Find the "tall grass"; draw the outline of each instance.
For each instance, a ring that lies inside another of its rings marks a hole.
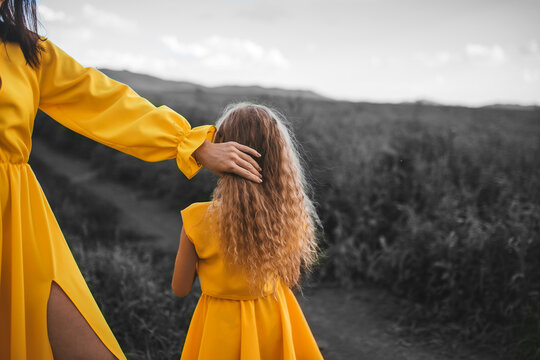
[[[498,341],[518,346],[525,354],[538,350],[538,327],[531,322],[539,312],[540,265],[536,259],[540,259],[540,178],[535,170],[535,156],[539,149],[531,144],[514,143],[498,133],[462,134],[412,122],[391,132],[384,147],[356,168],[358,172],[354,177],[346,177],[335,187],[329,182],[320,197],[326,228],[333,231],[328,238],[328,259],[323,272],[351,286],[359,277],[380,283],[422,307],[411,307],[406,322],[410,324],[423,320],[444,324],[462,323],[462,335],[468,340]]]
[[[366,280],[380,284],[409,301],[410,306],[404,312],[403,323],[413,328],[432,323],[444,324],[438,329],[457,329],[465,340],[502,343],[524,358],[538,356],[540,301],[540,174],[537,157],[540,151],[540,110],[476,109],[430,106],[420,104],[386,105],[262,97],[254,100],[275,106],[289,117],[304,151],[307,168],[311,170],[318,210],[325,227],[324,258],[318,271],[321,279],[339,281],[343,286],[352,287]],[[84,153],[104,173],[148,194],[160,197],[171,206],[179,208],[193,201],[207,199],[215,182],[211,175],[204,173],[188,184],[171,162],[149,165],[97,145],[88,145],[90,149]],[[156,102],[166,103],[182,112],[194,125],[211,122],[217,117],[223,105],[235,99],[198,94],[199,103],[195,104],[163,94],[154,94]],[[74,148],[80,142],[40,119],[47,137],[65,149]]]

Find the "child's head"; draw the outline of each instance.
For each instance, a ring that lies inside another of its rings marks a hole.
[[[281,167],[292,168],[296,171],[303,182],[302,170],[299,165],[297,153],[293,140],[292,134],[286,126],[282,117],[275,111],[265,106],[246,103],[239,103],[228,106],[216,124],[217,130],[214,142],[223,142],[234,141],[256,149],[262,156],[255,159],[263,169],[265,182],[275,182],[280,175]]]
[[[214,198],[218,215],[217,221],[225,256],[232,262],[248,271],[255,291],[260,292],[267,281],[278,278],[282,279],[285,284],[292,287],[298,284],[301,266],[309,268],[316,259],[315,227],[318,221],[314,207],[307,194],[307,186],[292,133],[277,112],[264,106],[245,103],[229,105],[217,123],[216,142],[234,141],[255,148],[262,156],[256,159],[263,170],[263,183],[257,184],[235,175],[225,175],[220,178],[214,193]]]

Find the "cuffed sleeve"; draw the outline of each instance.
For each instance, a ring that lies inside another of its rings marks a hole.
[[[189,180],[198,173],[202,167],[193,157],[193,151],[203,144],[205,140],[213,141],[214,136],[216,129],[213,125],[206,125],[193,128],[185,135],[180,136],[179,138],[177,150],[177,155],[176,159],[178,167]]]
[[[84,67],[48,40],[46,40],[39,73],[40,79],[40,109],[68,128],[101,143],[146,161],[157,161],[176,158],[179,169],[189,178],[193,177],[201,168],[192,156],[193,152],[207,139],[212,141],[215,130],[214,126],[204,126],[192,128],[185,118],[165,105],[157,107],[134,92],[129,86],[113,80],[96,69]]]

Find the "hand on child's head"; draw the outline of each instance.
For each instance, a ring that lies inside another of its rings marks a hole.
[[[207,140],[195,151],[194,156],[202,165],[218,175],[225,173],[232,173],[257,183],[262,183],[262,176],[260,173],[262,170],[255,160],[248,154],[252,154],[253,156],[260,157],[259,153],[253,149],[244,145],[231,141],[224,143],[212,143]]]

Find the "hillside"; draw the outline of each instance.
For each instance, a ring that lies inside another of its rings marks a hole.
[[[185,81],[174,81],[162,79],[148,75],[130,72],[124,70],[120,71],[107,69],[100,69],[103,73],[116,80],[127,84],[141,92],[145,92],[194,93],[199,92],[211,95],[225,95],[238,97],[255,96],[262,96],[260,95],[287,97],[322,100],[327,98],[312,91],[306,90],[292,90],[277,88],[267,88],[255,85],[251,86],[244,86],[230,85],[214,87],[208,87]]]

